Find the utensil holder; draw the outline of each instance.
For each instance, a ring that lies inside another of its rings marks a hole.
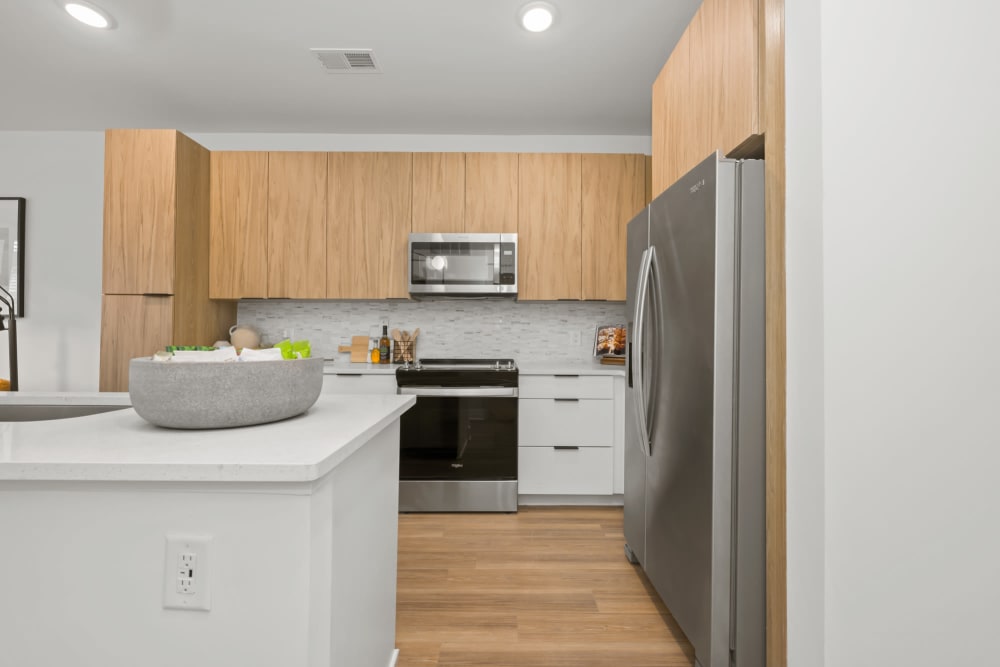
[[[408,362],[413,363],[415,360],[415,340],[403,341],[397,339],[394,343],[392,351],[392,361],[395,363],[403,363]]]

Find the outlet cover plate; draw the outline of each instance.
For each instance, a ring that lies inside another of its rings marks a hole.
[[[212,537],[203,535],[167,534],[166,539],[166,548],[164,566],[163,595],[163,607],[167,609],[210,611],[209,546]]]

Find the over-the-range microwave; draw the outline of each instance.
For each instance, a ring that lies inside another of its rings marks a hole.
[[[458,233],[433,234],[429,233],[414,233],[409,235],[409,293],[415,297],[440,296],[517,296],[517,234],[475,233],[466,234]]]

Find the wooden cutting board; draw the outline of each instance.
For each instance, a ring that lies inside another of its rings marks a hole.
[[[368,361],[368,350],[369,340],[368,336],[360,335],[362,336],[352,336],[350,352],[350,361],[353,363],[364,363]]]
[[[351,346],[343,345],[338,346],[338,351],[343,353],[350,352],[350,361],[353,363],[364,363],[368,362],[368,345],[369,339],[365,336],[352,336],[352,342]]]

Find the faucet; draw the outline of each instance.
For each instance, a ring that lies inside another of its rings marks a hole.
[[[10,391],[18,391],[17,345],[16,328],[16,319],[14,309],[14,297],[0,284],[0,290],[4,294],[0,296],[0,303],[7,305],[9,328],[8,336],[10,379]],[[0,331],[5,329],[3,322],[3,316],[0,314]]]

